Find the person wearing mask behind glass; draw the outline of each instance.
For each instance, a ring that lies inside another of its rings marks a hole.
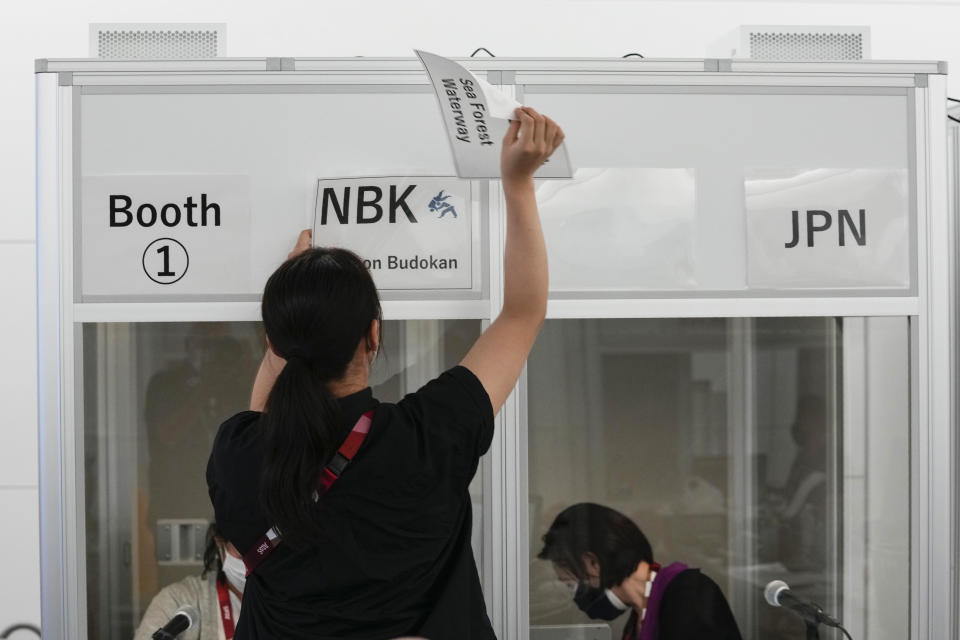
[[[200,576],[189,576],[164,588],[154,597],[146,611],[134,636],[134,640],[150,640],[154,632],[168,623],[181,607],[189,605],[199,611],[199,622],[178,636],[178,640],[232,640],[235,624],[240,614],[241,603],[246,577],[246,569],[241,555],[234,546],[219,534],[215,524],[211,524],[207,534],[207,543],[204,555],[204,569]]]
[[[651,545],[636,524],[623,514],[604,506],[591,503],[580,503],[567,508],[557,516],[543,537],[544,547],[538,555],[540,559],[551,561],[558,577],[570,586],[575,603],[591,619],[611,621],[630,610],[630,616],[622,636],[624,640],[741,640],[741,635],[728,603],[717,584],[698,570],[678,562],[662,567],[655,562]]]

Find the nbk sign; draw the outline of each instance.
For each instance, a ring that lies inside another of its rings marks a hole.
[[[453,177],[367,177],[344,179],[320,179],[317,185],[313,240],[319,245],[343,247],[352,250],[362,258],[380,289],[420,290],[427,289],[472,289],[480,284],[474,282],[474,259],[480,253],[474,230],[473,202],[470,182]]]

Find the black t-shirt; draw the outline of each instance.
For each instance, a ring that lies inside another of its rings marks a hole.
[[[471,501],[467,489],[492,439],[494,418],[490,399],[478,379],[465,367],[454,367],[396,404],[378,403],[369,389],[339,399],[344,439],[363,412],[376,408],[369,435],[348,469],[316,505],[324,532],[311,549],[295,550],[281,543],[247,580],[235,640],[359,638],[374,640],[415,634],[433,640],[495,638],[486,610],[471,545]],[[230,418],[220,427],[207,468],[208,487],[221,533],[245,554],[270,526],[258,502],[263,443],[258,424],[260,413],[247,411]]]

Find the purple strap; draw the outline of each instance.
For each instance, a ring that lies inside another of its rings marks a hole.
[[[659,609],[661,605],[663,596],[670,582],[681,573],[688,569],[687,565],[677,562],[664,567],[658,572],[651,589],[651,593],[647,603],[645,618],[641,623],[641,628],[639,640],[658,640],[659,634]]]

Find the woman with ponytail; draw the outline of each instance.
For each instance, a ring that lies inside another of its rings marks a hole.
[[[244,554],[248,575],[235,640],[352,638],[374,640],[410,636],[462,640],[495,638],[487,615],[471,545],[471,506],[468,487],[493,437],[494,417],[514,387],[545,316],[547,293],[546,253],[534,193],[533,174],[563,140],[563,132],[551,120],[526,107],[519,110],[504,139],[500,165],[507,208],[503,309],[459,364],[395,404],[377,402],[368,385],[369,368],[379,348],[381,312],[375,284],[361,259],[345,249],[312,248],[309,230],[302,233],[293,252],[267,281],[262,300],[262,315],[268,345],[252,391],[250,410],[231,417],[219,429],[207,468],[208,487],[220,530]]]

